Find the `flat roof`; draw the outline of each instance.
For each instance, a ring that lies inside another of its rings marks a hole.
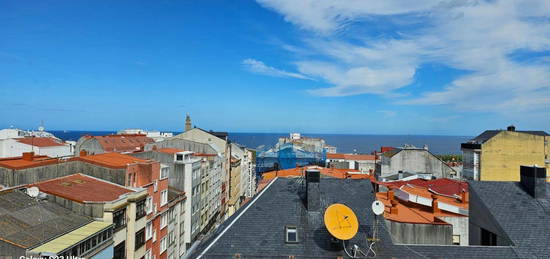
[[[71,247],[85,239],[95,234],[104,230],[112,225],[112,223],[103,222],[97,221],[93,221],[86,225],[79,228],[59,237],[54,239],[31,250],[31,252],[41,253],[46,252],[58,254],[64,250]]]
[[[120,185],[83,174],[74,174],[72,175],[66,176],[40,182],[29,185],[38,187],[42,192],[57,196],[80,203],[89,202],[105,202],[117,200],[123,194],[134,192],[134,190],[124,187]]]
[[[21,156],[17,157],[3,158],[0,159],[0,167],[8,168],[10,169],[17,170],[47,165],[54,164],[60,162],[57,158],[53,158],[46,156],[38,155],[32,156],[32,160],[26,160]]]

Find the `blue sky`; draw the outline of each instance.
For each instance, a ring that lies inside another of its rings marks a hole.
[[[31,4],[20,1],[0,1],[0,127],[36,128],[42,120],[48,129],[115,130],[126,128],[138,128],[179,131],[184,127],[184,114],[189,113],[197,126],[208,129],[242,132],[283,132],[296,131],[317,133],[474,135],[486,129],[502,128],[514,123],[518,129],[550,130],[550,3],[546,1],[416,1],[414,6],[405,0],[379,1],[315,1],[311,0],[205,1],[36,1]]]

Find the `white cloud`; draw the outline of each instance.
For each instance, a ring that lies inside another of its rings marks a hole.
[[[550,109],[550,64],[544,56],[532,62],[519,62],[509,56],[517,52],[538,52],[550,50],[550,1],[542,0],[511,1],[507,0],[483,1],[414,1],[414,5],[408,0],[377,1],[355,0],[298,1],[290,0],[257,0],[261,5],[281,13],[286,20],[304,29],[304,41],[314,54],[307,57],[301,55],[296,63],[302,76],[321,78],[333,86],[326,88],[318,88],[309,92],[324,96],[343,96],[369,93],[389,95],[413,82],[416,69],[425,63],[435,63],[469,72],[439,89],[398,98],[397,103],[415,105],[449,105],[462,110],[485,110],[505,112]],[[390,16],[398,20],[415,19],[423,21],[411,27],[393,23],[393,36],[368,37],[368,35],[358,35],[344,29],[362,28],[359,32],[369,32],[372,24],[388,22]]]
[[[282,77],[289,77],[301,79],[310,79],[310,78],[299,73],[297,73],[289,72],[272,67],[268,66],[264,63],[261,61],[249,58],[242,61],[242,64],[250,71],[254,73],[262,74],[271,76]]]

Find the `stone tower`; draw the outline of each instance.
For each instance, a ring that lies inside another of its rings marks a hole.
[[[192,129],[192,125],[191,120],[189,114],[187,114],[186,117],[185,128],[185,132],[186,132]]]

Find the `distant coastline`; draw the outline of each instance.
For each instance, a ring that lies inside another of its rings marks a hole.
[[[397,147],[408,144],[414,145],[420,148],[427,144],[430,151],[435,154],[461,154],[460,144],[467,141],[473,137],[469,136],[450,136],[428,135],[369,135],[347,134],[311,134],[303,133],[303,136],[316,137],[325,139],[327,144],[332,145],[337,147],[339,153],[350,153],[354,152],[361,153],[370,153],[375,150],[379,150],[381,146],[392,146]],[[229,133],[230,140],[250,148],[257,149],[266,149],[275,145],[279,137],[288,136],[288,134],[282,133]],[[48,131],[60,138],[67,141],[77,141],[82,135],[105,135],[117,133],[114,131]],[[180,132],[174,132],[175,135]]]

